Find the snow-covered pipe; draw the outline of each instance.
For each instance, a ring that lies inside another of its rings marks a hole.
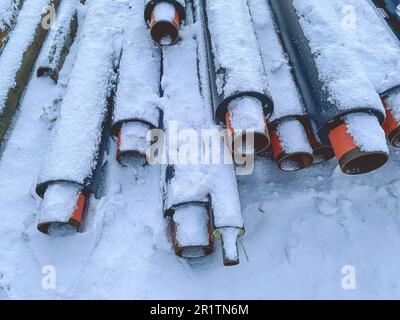
[[[223,159],[217,159],[211,163],[204,163],[204,159],[215,151],[206,141],[196,141],[194,146],[198,152],[188,159],[186,152],[187,142],[181,140],[177,145],[167,144],[168,165],[163,172],[164,212],[166,216],[173,217],[176,212],[176,208],[189,204],[200,203],[207,203],[212,210],[213,232],[214,237],[222,239],[224,258],[224,263],[230,265],[238,263],[238,257],[231,252],[237,252],[237,237],[245,233],[244,229],[240,203],[234,167],[231,161],[226,164]],[[186,26],[181,30],[183,40],[174,46],[163,49],[163,71],[162,84],[164,95],[164,125],[169,135],[172,120],[178,125],[178,129],[190,129],[191,133],[197,132],[197,137],[201,137],[201,130],[206,129],[212,129],[218,134],[221,128],[215,125],[212,115],[210,102],[207,98],[209,89],[208,82],[200,80],[207,78],[206,57],[204,48],[199,40],[202,36],[200,22],[197,18],[195,24]],[[233,237],[226,230],[234,230],[237,236]],[[220,147],[224,145],[223,138],[219,136]],[[195,3],[196,9],[202,4],[197,0]],[[176,79],[186,78],[184,82],[177,82]],[[180,159],[190,160],[182,163]],[[226,153],[231,156],[230,152]]]
[[[270,146],[270,139],[266,122],[263,113],[262,107],[258,100],[252,97],[242,97],[232,101],[228,107],[228,111],[226,115],[226,121],[227,131],[231,142],[230,146],[233,152],[246,155],[253,154],[257,154],[265,151]]]
[[[213,253],[214,249],[214,240],[212,234],[212,224],[211,209],[209,203],[193,203],[180,206],[176,208],[172,219],[173,237],[173,242],[176,255],[185,258],[197,258],[207,256]]]
[[[84,4],[85,0],[71,0],[67,1],[63,1],[59,9],[55,23],[51,30],[47,39],[38,63],[37,76],[39,77],[48,76],[57,83],[59,73],[63,66],[71,46],[74,42],[78,27],[78,7],[79,3]]]
[[[82,226],[85,213],[87,207],[89,194],[84,191],[81,185],[69,182],[55,182],[49,184],[43,199],[38,224],[38,230],[49,235],[57,235],[80,231]]]
[[[276,162],[280,170],[291,172],[304,169],[310,166],[314,161],[313,151],[309,143],[306,131],[301,122],[296,119],[283,119],[282,121],[278,121],[271,129],[271,137],[272,151]]]
[[[52,131],[48,151],[44,159],[36,190],[38,195],[51,202],[52,198],[50,186],[65,185],[74,186],[86,194],[97,192],[102,164],[102,160],[107,140],[108,123],[111,118],[111,106],[116,87],[118,65],[121,52],[122,28],[120,21],[125,20],[128,9],[127,0],[107,0],[105,1],[91,1],[88,5],[88,14],[82,29],[82,39],[70,77],[67,89],[60,107],[60,113],[57,121]],[[65,211],[59,210],[50,214],[56,223],[66,220],[69,215],[70,211],[66,206]],[[47,219],[40,220],[48,224],[51,222]],[[41,211],[45,217],[50,215]],[[69,194],[69,186],[65,194]],[[89,39],[96,39],[95,43]],[[107,28],[102,27],[107,24]]]
[[[14,27],[17,19],[18,14],[25,0],[2,0],[0,4],[0,52],[1,52],[7,41],[9,34]]]
[[[226,121],[230,118],[229,110],[238,99],[246,97],[253,98],[257,101],[263,113],[258,116],[257,124],[263,123],[264,128],[260,134],[264,138],[264,142],[259,144],[262,149],[269,140],[268,133],[265,129],[265,123],[270,117],[273,111],[273,103],[269,91],[269,87],[254,28],[249,11],[246,0],[231,1],[227,0],[215,0],[213,1],[203,1],[197,6],[197,10],[201,10],[201,17],[203,21],[208,59],[211,86],[215,118],[220,124],[227,125]],[[257,149],[256,153],[262,151]],[[242,114],[247,114],[244,110]]]
[[[117,148],[117,160],[124,165],[129,165],[130,163],[145,162],[146,152],[154,141],[146,138],[149,130],[154,129],[161,128],[162,124],[162,112],[159,106],[160,92],[161,62],[161,56],[160,49],[155,46],[146,33],[146,27],[141,13],[142,7],[139,1],[134,1],[129,16],[130,23],[127,26],[125,32],[125,38],[120,66],[119,80],[114,109],[113,122],[111,130],[111,134],[118,139]]]
[[[386,111],[386,118],[383,127],[387,137],[390,144],[395,147],[400,148],[400,92],[383,99],[383,103],[385,107]]]
[[[342,123],[337,126],[329,132],[329,138],[342,171],[347,174],[360,174],[369,172],[378,168],[385,164],[388,159],[388,150],[383,130],[375,116],[364,113],[351,113],[343,117]]]
[[[150,29],[150,33],[152,38],[158,45],[167,46],[175,44],[179,39],[179,32],[180,26],[186,18],[186,11],[185,0],[146,0],[145,5],[145,19]]]
[[[392,29],[393,33],[400,39],[400,12],[399,8],[400,4],[400,0],[368,0],[371,2],[377,7],[380,12],[382,16],[382,19],[386,21],[391,29]]]
[[[30,0],[28,5],[24,5],[20,10],[12,35],[9,39],[0,56],[0,68],[1,72],[0,85],[0,141],[2,141],[11,123],[13,117],[19,104],[19,101],[24,91],[45,38],[47,30],[42,27],[42,20],[45,14],[42,9],[52,3],[56,9],[59,4],[60,0]]]
[[[351,43],[351,39],[342,32],[341,19],[335,20],[336,13],[329,1],[311,0],[270,0],[270,4],[281,32],[283,42],[294,67],[298,85],[301,91],[307,111],[317,128],[318,135],[323,143],[331,143],[338,159],[342,159],[342,151],[348,147],[341,146],[342,142],[335,133],[337,128],[343,128],[344,120],[349,114],[362,113],[374,117],[377,123],[383,123],[385,116],[384,109],[379,96],[369,78],[366,76],[359,58],[355,55]],[[367,143],[351,153],[350,165],[340,165],[346,173],[363,173],[374,170],[386,162],[388,156],[386,146],[382,144],[377,150],[372,150],[375,145],[373,141],[382,141],[383,131],[366,126],[359,129],[358,134],[370,137],[371,147]],[[375,123],[373,118],[370,123]]]

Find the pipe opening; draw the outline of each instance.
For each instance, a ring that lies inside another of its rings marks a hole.
[[[309,144],[306,132],[301,122],[296,119],[285,119],[278,122],[271,130],[271,137],[272,151],[276,162],[279,169],[288,172],[292,172],[304,169],[310,166],[314,162],[313,150]]]
[[[376,117],[369,114],[356,113],[345,116],[341,124],[329,132],[329,138],[341,169],[343,173],[351,175],[368,173],[377,169],[384,165],[388,159],[388,152],[385,135]]]
[[[173,242],[175,253],[178,256],[189,259],[205,257],[214,252],[214,242],[212,234],[212,228],[211,213],[207,204],[195,204],[188,204],[177,207],[172,218]]]
[[[266,151],[270,144],[270,138],[266,122],[261,103],[258,99],[251,97],[242,97],[232,101],[228,107],[228,111],[226,114],[226,122],[229,140],[229,144],[232,152],[243,155],[257,155]]]
[[[396,117],[395,112],[393,109],[394,106],[400,106],[400,94],[396,94],[396,95],[383,99],[382,100],[386,113],[386,117],[383,126],[385,133],[390,144],[396,148],[400,148],[400,123],[397,116]]]
[[[39,67],[37,70],[37,77],[39,77],[50,76],[51,72],[51,69],[48,67]]]
[[[151,15],[150,28],[150,33],[152,38],[158,45],[163,46],[170,46],[178,42],[179,38],[180,17],[178,12],[172,4],[168,3],[158,3],[155,7]]]

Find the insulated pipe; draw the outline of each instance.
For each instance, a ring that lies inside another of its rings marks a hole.
[[[21,97],[29,80],[33,68],[45,38],[47,31],[42,26],[42,20],[46,14],[41,11],[51,3],[57,10],[60,0],[31,0],[28,5],[23,6],[20,11],[14,28],[11,36],[0,55],[0,68],[2,76],[0,79],[0,142],[2,141],[11,123],[13,117],[16,112]]]
[[[211,209],[209,203],[192,203],[180,206],[176,208],[172,219],[173,237],[173,243],[176,255],[185,258],[198,258],[210,255],[214,250],[214,239],[212,233],[212,222]]]
[[[386,110],[386,118],[383,127],[387,137],[390,144],[395,147],[400,148],[400,122],[399,118],[400,112],[400,92],[389,97],[385,98],[382,100]]]
[[[343,171],[350,174],[363,173],[377,169],[387,161],[388,153],[386,145],[377,146],[373,141],[382,141],[383,131],[376,129],[376,123],[383,123],[385,115],[383,106],[371,82],[363,76],[362,67],[360,62],[343,43],[349,40],[342,38],[339,25],[335,25],[329,17],[332,13],[328,5],[314,0],[305,2],[298,0],[270,0],[270,4],[281,32],[282,39],[295,70],[295,74],[308,112],[312,120],[316,124],[318,135],[322,142],[331,143]],[[346,115],[364,112],[368,117],[376,117],[375,123],[371,118],[372,128],[365,126],[356,133],[365,136],[370,136],[370,141],[374,148],[370,148],[368,144],[358,145],[348,150],[349,145],[345,145],[340,139],[346,136],[344,128]],[[320,24],[325,22],[326,37],[319,37]],[[343,159],[343,151],[351,152]],[[340,47],[340,52],[336,49]],[[347,81],[352,77],[352,81]],[[350,99],[347,95],[352,95]],[[372,134],[377,134],[376,138]]]
[[[19,11],[20,11],[25,0],[3,0],[0,4],[0,54],[8,39],[9,34],[13,29],[15,25]]]
[[[290,172],[301,170],[311,166],[314,160],[313,151],[308,141],[307,135],[302,123],[295,119],[283,119],[282,121],[278,121],[271,129],[271,135],[272,149],[274,157],[279,169]]]
[[[54,190],[60,190],[59,194],[64,200],[60,203],[65,203],[65,196],[73,194],[72,188],[78,196],[79,204],[83,204],[83,196],[87,199],[90,193],[98,194],[101,181],[101,172],[103,168],[103,157],[107,144],[117,77],[117,72],[121,51],[121,44],[122,28],[118,21],[126,18],[127,5],[125,1],[121,0],[91,1],[85,23],[82,27],[82,34],[85,39],[95,38],[98,45],[94,46],[90,41],[82,42],[77,53],[75,63],[71,72],[66,92],[60,107],[60,114],[52,133],[48,151],[45,158],[36,188],[37,194],[44,199],[44,208],[41,213],[39,231],[46,232],[47,226],[52,224],[47,217],[52,217],[55,225],[61,222],[68,223],[71,211],[69,208],[76,206],[76,201],[71,201],[70,205],[65,207],[65,211],[58,210],[50,212],[45,212],[47,203],[52,203],[54,196]],[[107,30],[101,27],[107,23]],[[76,92],[81,93],[77,97]],[[55,217],[56,212],[59,216]]]
[[[153,44],[146,33],[146,27],[141,13],[142,5],[138,0],[132,4],[129,19],[131,22],[129,26],[126,30],[126,41],[124,42],[120,68],[119,81],[116,96],[111,134],[117,140],[117,161],[122,165],[127,166],[146,163],[146,152],[156,140],[150,136],[150,130],[162,128],[162,124],[163,116],[162,111],[159,107],[160,91],[161,65],[161,56],[160,49]]]
[[[81,186],[77,184],[68,182],[56,182],[49,184],[43,199],[40,216],[38,223],[38,230],[43,233],[54,236],[55,235],[62,235],[66,233],[79,232],[82,226],[85,213],[87,207],[89,194],[83,190]]]
[[[68,0],[70,1],[65,1],[61,4],[57,18],[57,22],[56,27],[52,28],[49,34],[49,36],[38,62],[37,77],[49,76],[57,84],[59,73],[63,66],[70,49],[75,39],[78,27],[78,3],[84,4],[86,0]]]
[[[382,129],[376,117],[363,113],[353,113],[345,116],[342,123],[329,132],[329,138],[342,171],[347,174],[360,174],[369,172],[385,164],[388,159],[388,152]],[[366,134],[365,128],[369,129]]]
[[[238,107],[238,101],[242,98],[252,98],[257,101],[263,113],[258,113],[257,124],[261,130],[262,123],[263,129],[255,135],[260,142],[255,145],[255,153],[261,153],[269,143],[269,139],[265,124],[273,112],[273,103],[269,93],[269,87],[258,45],[256,36],[246,0],[231,1],[227,0],[215,0],[213,1],[202,1],[196,8],[202,12],[198,15],[203,23],[211,86],[213,104],[216,121],[224,125],[229,125],[228,121],[232,122],[230,109]],[[241,110],[240,114],[247,118],[247,110]],[[242,103],[247,106],[255,104]],[[243,127],[239,129],[255,129]]]
[[[146,0],[144,13],[146,22],[150,29],[150,34],[155,43],[161,46],[169,46],[175,44],[179,39],[179,29],[181,24],[186,18],[185,0]]]

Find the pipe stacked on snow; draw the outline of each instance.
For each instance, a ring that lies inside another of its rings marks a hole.
[[[175,44],[179,39],[179,31],[180,27],[186,19],[186,7],[185,0],[145,0],[144,14],[146,23],[150,29],[150,33],[153,40],[160,46],[169,46]]]
[[[125,36],[125,41],[121,61],[119,81],[113,119],[112,134],[118,138],[117,155],[117,160],[122,164],[127,166],[132,162],[136,162],[138,159],[145,160],[148,149],[153,142],[146,137],[150,129],[160,128],[162,117],[161,109],[158,107],[160,96],[161,53],[148,36],[141,12],[142,6],[137,1],[132,4],[132,13],[129,17],[129,24],[126,29]]]
[[[27,84],[28,80],[45,38],[47,31],[42,26],[43,8],[52,3],[57,9],[60,0],[31,0],[28,5],[24,5],[19,13],[16,25],[9,39],[0,56],[0,141],[2,141],[11,122],[12,118],[15,113],[21,97]]]
[[[374,170],[383,165],[388,160],[388,151],[383,130],[379,127],[385,117],[385,112],[379,97],[373,85],[365,73],[359,58],[351,46],[351,39],[347,36],[342,28],[341,21],[336,19],[336,13],[329,1],[303,0],[269,0],[281,32],[282,38],[291,60],[295,67],[295,73],[308,113],[315,123],[319,137],[325,143],[330,142],[334,150],[342,171],[348,174],[359,174]],[[369,117],[369,127],[362,127],[356,124],[358,117]],[[355,116],[346,117],[350,114]]]
[[[116,69],[120,55],[122,32],[121,21],[126,20],[127,0],[106,0],[104,1],[91,1],[88,5],[88,13],[82,31],[80,44],[64,97],[60,107],[60,112],[58,120],[52,132],[48,151],[45,158],[37,186],[37,194],[44,198],[38,228],[41,232],[48,233],[71,226],[78,231],[82,225],[82,207],[90,192],[96,192],[95,188],[99,178],[98,171],[102,163],[102,153],[105,139],[104,128],[108,115],[116,80]]]
[[[214,129],[218,136],[216,140],[224,147],[218,128],[213,123],[210,104],[202,96],[209,87],[201,82],[198,75],[198,59],[202,59],[200,52],[204,51],[195,39],[198,26],[195,24],[182,29],[182,41],[175,46],[164,49],[162,86],[164,90],[164,107],[165,119],[164,124],[169,138],[177,130],[179,138],[183,133],[193,134],[194,140],[178,139],[177,144],[168,143],[167,147],[168,165],[165,172],[164,197],[164,203],[165,215],[172,217],[175,234],[174,239],[176,253],[188,257],[197,257],[209,254],[213,251],[213,236],[221,239],[223,249],[224,265],[233,265],[239,263],[237,243],[238,237],[244,233],[243,223],[236,179],[233,164],[225,164],[219,160],[215,165],[202,160],[213,152],[204,139],[199,141],[202,129]],[[188,147],[198,150],[188,156]],[[184,78],[184,83],[178,80]],[[227,154],[231,157],[229,150]]]
[[[24,0],[3,0],[0,4],[0,53],[4,46],[7,41],[10,31],[14,28],[17,17],[20,10],[23,4]]]
[[[78,13],[79,3],[84,4],[85,0],[71,0],[67,1],[63,1],[59,9],[55,23],[50,32],[38,63],[37,77],[48,76],[57,83],[59,73],[63,66],[67,55],[68,55],[70,48],[74,41],[78,27]]]
[[[281,43],[269,6],[265,0],[248,0],[249,9],[254,24],[262,58],[270,85],[270,91],[274,104],[274,111],[270,119],[270,134],[273,154],[277,164],[280,169],[286,171],[293,171],[303,169],[311,165],[314,159],[313,152],[318,152],[317,148],[312,149],[310,145],[306,130],[304,126],[308,124],[308,117],[305,111],[297,88],[293,77],[292,70]]]
[[[351,36],[354,49],[362,60],[364,69],[374,86],[376,91],[380,96],[384,104],[387,116],[383,125],[387,136],[390,143],[395,146],[400,146],[400,115],[399,111],[400,107],[399,101],[400,89],[400,42],[388,30],[375,8],[368,0],[358,1],[351,0],[349,1],[337,0],[331,4],[336,5],[335,8],[340,13],[340,8],[346,5],[351,5],[358,14],[356,27],[348,29],[348,34]]]
[[[265,121],[271,116],[273,109],[273,104],[269,94],[269,87],[258,45],[256,36],[246,0],[231,1],[227,0],[214,0],[212,1],[202,1],[204,13],[204,19],[209,57],[211,84],[213,92],[213,102],[216,120],[227,126],[228,130],[234,141],[233,151],[242,154],[259,153],[267,149],[270,143]],[[254,145],[244,145],[244,148],[240,148],[242,140],[246,140],[246,134],[254,135]]]

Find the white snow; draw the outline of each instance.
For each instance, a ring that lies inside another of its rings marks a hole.
[[[7,299],[199,299],[264,299],[268,298],[319,299],[398,299],[400,286],[398,245],[400,241],[400,180],[396,176],[400,163],[400,152],[391,148],[391,161],[379,171],[356,177],[343,175],[334,161],[296,173],[284,173],[277,169],[273,161],[266,157],[257,159],[254,175],[237,178],[246,233],[240,240],[239,250],[241,264],[233,268],[222,267],[218,242],[215,254],[197,261],[189,261],[176,257],[166,235],[167,223],[162,214],[162,196],[159,186],[161,169],[155,165],[142,168],[122,168],[115,160],[115,143],[110,146],[107,171],[107,186],[103,199],[91,198],[87,225],[83,233],[54,238],[50,238],[39,233],[36,228],[40,202],[33,192],[49,139],[47,124],[40,119],[43,113],[42,105],[47,105],[64,93],[66,83],[71,73],[78,47],[76,42],[60,75],[59,85],[55,87],[51,80],[32,77],[1,155],[0,164],[0,202],[2,206],[0,229],[0,299]],[[348,265],[355,267],[356,289],[346,290],[342,288],[343,268]],[[44,290],[41,285],[46,266],[54,266],[57,278],[55,290]],[[185,106],[191,106],[189,96],[179,111],[179,115],[186,120]],[[197,118],[207,124],[206,108]],[[174,93],[172,88],[170,108],[176,107]],[[220,178],[220,188],[231,182]],[[184,39],[191,39],[191,35],[185,31]],[[185,90],[191,86],[182,81]],[[236,177],[232,174],[231,180],[236,184]],[[244,258],[244,247],[249,260]]]
[[[280,139],[281,145],[285,152],[290,153],[303,152],[307,152],[312,154],[312,149],[310,145],[304,128],[302,124],[298,120],[294,119],[287,119],[280,121],[277,125],[277,133]]]
[[[259,100],[251,97],[243,97],[234,100],[229,104],[228,111],[229,109],[231,123],[233,130],[239,133],[244,131],[251,130],[255,132],[264,132],[266,124],[262,106]]]
[[[353,138],[356,144],[362,151],[369,152],[383,152],[387,153],[389,152],[386,139],[385,134],[376,117],[372,115],[368,114],[358,113],[354,113],[345,116],[344,118],[346,123],[347,130]]]
[[[10,27],[13,22],[13,18],[14,19],[17,12],[18,6],[21,1],[22,0],[2,0],[2,2],[0,2],[0,31],[4,31],[6,27]]]
[[[173,21],[175,17],[175,7],[170,3],[162,2],[158,4],[155,7],[153,12],[155,21]]]
[[[142,123],[138,122],[128,122],[123,124],[121,128],[120,151],[123,152],[136,151],[143,155],[145,155],[150,143],[146,138],[149,130],[148,126]]]

